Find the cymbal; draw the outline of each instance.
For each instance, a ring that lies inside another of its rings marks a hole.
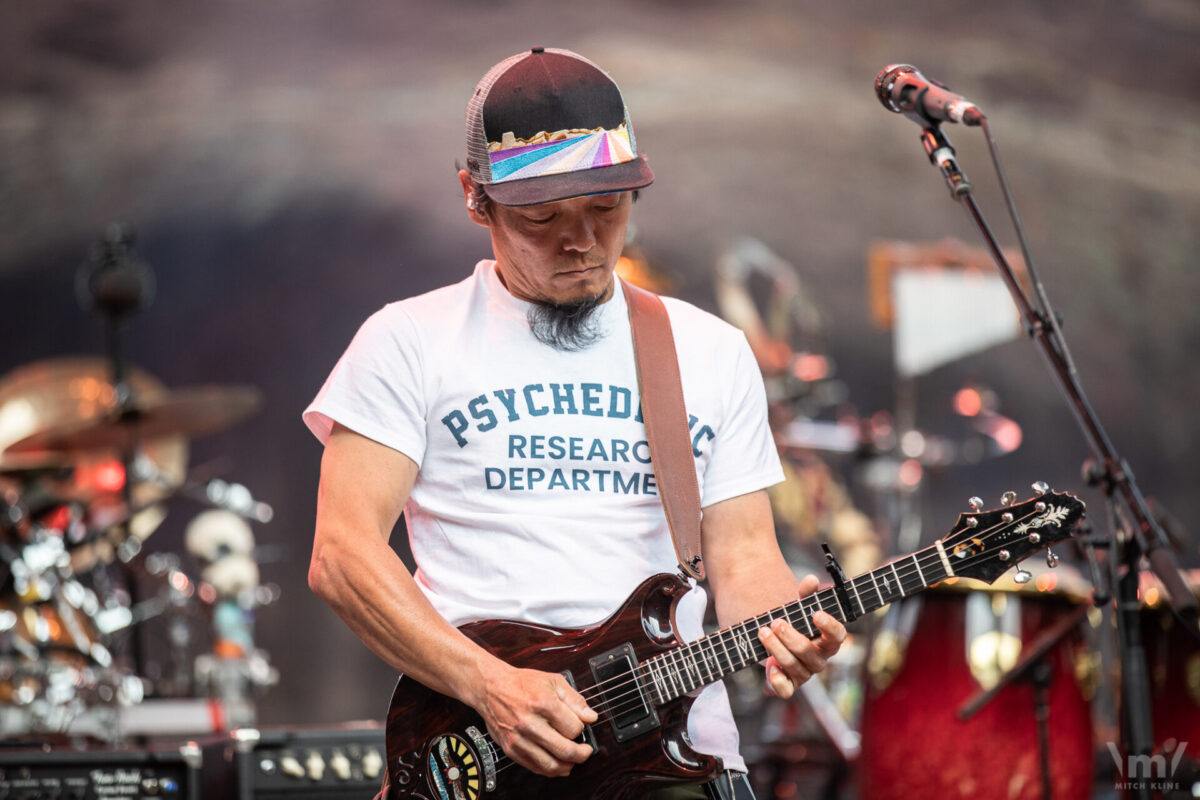
[[[45,475],[52,475],[68,473],[74,469],[74,463],[61,455],[40,453],[36,454],[0,455],[0,477],[29,478]]]
[[[261,393],[253,387],[243,386],[230,387],[210,385],[170,391],[152,399],[138,399],[131,407],[106,413],[84,421],[67,423],[36,432],[12,444],[5,451],[6,455],[39,452],[73,452],[120,448],[165,437],[180,436],[192,438],[210,434],[231,426],[252,414],[261,404]]]

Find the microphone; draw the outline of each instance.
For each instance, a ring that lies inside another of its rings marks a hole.
[[[904,114],[917,123],[926,126],[946,121],[978,127],[984,116],[975,105],[938,82],[925,77],[913,66],[905,64],[895,64],[884,68],[875,78],[875,91],[882,104],[891,111]]]

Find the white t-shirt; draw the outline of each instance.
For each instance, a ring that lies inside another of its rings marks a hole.
[[[418,584],[435,608],[452,624],[495,618],[519,619],[561,627],[591,626],[609,616],[641,581],[655,572],[677,572],[677,562],[657,490],[640,415],[638,388],[625,300],[619,288],[594,314],[602,338],[583,351],[565,353],[538,342],[528,329],[527,303],[512,296],[499,281],[493,261],[485,260],[462,282],[385,306],[366,321],[303,416],[307,425],[324,444],[335,422],[409,456],[420,468],[405,511]],[[742,332],[682,300],[664,298],[677,350],[703,507],[783,480],[778,458],[767,424],[763,381]],[[723,757],[726,767],[744,769],[724,686],[718,682],[702,691],[690,715],[689,735],[697,750]],[[688,641],[701,635],[706,594],[698,587],[683,598],[677,612],[678,633]]]

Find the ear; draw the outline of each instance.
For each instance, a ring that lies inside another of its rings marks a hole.
[[[464,203],[466,207],[469,218],[476,224],[485,227],[490,227],[488,218],[476,205],[472,195],[472,187],[473,183],[469,172],[462,168],[458,173],[464,197]]]

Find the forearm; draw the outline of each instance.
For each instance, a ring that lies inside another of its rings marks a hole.
[[[722,627],[734,624],[796,600],[798,596],[799,582],[780,554],[777,547],[768,547],[766,551],[743,555],[732,568],[724,570],[713,586],[714,600],[718,621]]]
[[[319,526],[308,578],[313,591],[326,601],[360,639],[383,660],[406,675],[439,692],[473,706],[479,702],[480,688],[492,673],[506,666],[459,632],[436,611],[386,541],[371,534],[357,535],[330,524]]]

